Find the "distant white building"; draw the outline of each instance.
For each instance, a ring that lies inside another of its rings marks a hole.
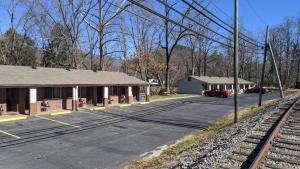
[[[159,85],[159,83],[158,79],[149,79],[148,82],[152,85]]]
[[[233,91],[234,78],[232,77],[220,77],[200,76],[188,76],[178,82],[178,88],[177,92],[179,93],[192,94],[201,94],[206,90],[229,90]],[[249,88],[255,87],[255,83],[242,79],[238,78],[239,88],[239,92],[242,92]]]

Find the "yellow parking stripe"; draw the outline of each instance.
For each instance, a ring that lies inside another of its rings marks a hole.
[[[22,120],[27,119],[27,116],[25,115],[15,115],[13,116],[5,117],[1,117],[0,119],[0,123],[4,122],[8,122]]]
[[[20,139],[21,137],[15,135],[4,131],[2,130],[0,130],[0,134],[1,132],[2,134],[10,136],[17,139]]]
[[[69,123],[64,122],[60,121],[45,117],[39,116],[34,116],[36,117],[47,120],[57,123],[65,125],[74,127],[75,128],[80,128],[80,126],[71,124]]]
[[[106,108],[104,107],[93,107],[88,110],[92,111],[103,110]]]
[[[128,107],[132,105],[130,104],[123,104],[119,105],[119,107]]]
[[[149,104],[149,102],[141,102],[140,104],[142,105]]]
[[[53,116],[60,115],[70,114],[73,112],[71,111],[55,111],[57,112],[53,112],[49,115]]]

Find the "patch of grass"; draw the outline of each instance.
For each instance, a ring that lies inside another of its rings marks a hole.
[[[233,124],[233,119],[234,115],[235,114],[231,113],[230,114],[214,122],[205,129],[200,130],[182,138],[178,142],[171,146],[163,152],[157,157],[149,158],[142,159],[134,162],[131,164],[124,167],[122,168],[125,169],[138,169],[153,168],[157,168],[165,162],[169,161],[170,160],[181,153],[192,148],[193,147],[200,144],[202,142],[208,138],[213,136],[219,132],[223,129]],[[272,100],[264,101],[261,107],[255,106],[249,106],[239,111],[239,120],[242,120],[252,116],[256,115],[266,108],[279,103],[280,99],[274,99]]]
[[[299,92],[300,90],[300,89],[290,88],[288,88],[283,91],[292,92]]]
[[[165,99],[170,98],[184,97],[191,96],[196,96],[192,94],[172,94],[170,95],[153,95],[151,96],[151,100]]]

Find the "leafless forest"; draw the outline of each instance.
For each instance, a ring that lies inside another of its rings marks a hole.
[[[233,41],[232,26],[233,22],[231,18],[222,21],[213,16],[212,4],[193,0],[133,0],[136,2],[159,13],[164,19],[126,0],[15,0],[10,1],[0,1],[0,10],[5,12],[9,17],[0,19],[0,25],[5,20],[10,22],[5,30],[1,25],[0,36],[0,64],[54,67],[59,67],[69,69],[94,69],[108,71],[121,71],[145,80],[153,78],[165,83],[165,90],[170,91],[169,87],[176,85],[177,81],[187,75],[208,76],[233,76],[233,51],[232,47]],[[270,37],[283,85],[292,88],[299,79],[300,65],[300,20],[297,16],[284,19],[281,24],[270,28]],[[239,77],[256,82],[258,82],[260,77],[262,64],[264,36],[265,32],[251,33],[240,24],[240,30],[241,34],[239,40]],[[275,71],[271,63],[272,58],[268,57],[265,85],[276,85]]]

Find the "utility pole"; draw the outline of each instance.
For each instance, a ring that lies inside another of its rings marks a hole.
[[[238,60],[238,0],[235,0],[235,4],[234,19],[234,107],[235,105],[234,114],[234,123],[237,123],[238,119],[239,104],[238,95]]]
[[[103,23],[104,24],[102,13],[102,0],[98,0],[99,11],[98,12],[99,18],[98,23],[99,21],[98,25],[99,33],[99,52],[100,58],[99,56],[100,61],[99,66],[99,70],[102,71],[104,70],[104,50],[103,52],[104,47],[103,43],[104,37],[104,33],[103,31],[104,27]]]
[[[276,73],[276,74],[278,85],[280,89],[281,98],[284,98],[284,95],[282,87],[281,81],[278,70],[274,54],[272,48],[270,41],[269,43],[268,41],[268,45],[272,59],[273,63]]]
[[[262,98],[263,86],[264,78],[265,70],[266,60],[268,48],[269,47],[268,43],[268,39],[269,29],[267,25],[265,40],[264,55],[263,65],[262,70],[261,78],[260,87],[259,99],[259,103],[258,106],[260,107],[262,104]]]

